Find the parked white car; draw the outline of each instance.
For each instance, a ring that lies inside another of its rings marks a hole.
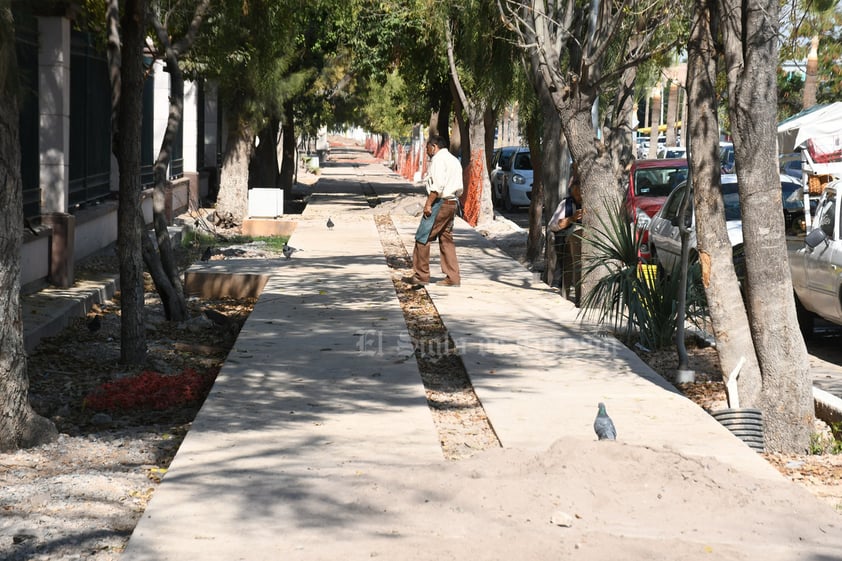
[[[658,148],[657,154],[657,158],[686,158],[686,147],[677,146],[669,147],[664,146]]]
[[[803,239],[803,244],[797,243],[790,245],[788,255],[793,288],[795,292],[799,324],[804,335],[811,335],[813,328],[813,320],[817,316],[836,324],[842,325],[842,253],[842,235],[840,209],[838,202],[839,192],[842,187],[842,180],[838,180],[825,187],[817,208],[812,230]]]
[[[687,184],[685,181],[675,189],[649,224],[649,245],[653,260],[661,264],[665,270],[670,271],[680,263],[681,243],[679,228],[679,214],[683,198],[688,194]],[[721,175],[721,189],[728,235],[735,257],[738,276],[741,272],[743,235],[737,176],[732,174]],[[690,229],[688,240],[691,262],[697,258],[695,224],[692,197],[688,206],[689,225]],[[793,188],[797,189],[800,185],[796,180],[781,173],[780,178],[783,193],[792,192]]]
[[[511,210],[516,207],[530,206],[531,194],[534,176],[529,147],[504,147],[495,150],[492,160],[490,177],[494,202],[501,205],[507,210]]]

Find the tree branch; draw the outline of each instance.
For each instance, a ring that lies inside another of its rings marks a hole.
[[[455,61],[454,48],[451,25],[450,21],[448,20],[445,27],[446,41],[446,48],[451,75],[456,89],[463,106],[467,109],[470,107],[465,93],[461,83]]]

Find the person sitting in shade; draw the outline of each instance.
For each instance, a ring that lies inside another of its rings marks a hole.
[[[581,194],[581,187],[577,177],[573,176],[570,181],[569,195],[561,200],[552,217],[549,224],[550,231],[555,234],[555,246],[558,257],[557,262],[560,266],[560,282],[559,287],[564,297],[570,299],[571,288],[574,293],[573,301],[579,306],[581,291],[581,225],[583,213]]]

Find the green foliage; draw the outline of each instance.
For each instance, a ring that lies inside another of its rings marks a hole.
[[[780,60],[799,61],[806,61],[811,45],[811,40],[815,35],[820,38],[818,50],[818,78],[817,103],[824,104],[842,100],[842,5],[834,0],[822,0],[820,1],[798,1],[784,7],[782,29],[786,34],[783,38],[780,50]],[[800,112],[803,83],[793,79],[790,84],[782,84],[779,78],[779,99],[781,92],[781,86],[790,86],[791,92],[784,88],[784,93],[793,100],[785,100],[788,105],[784,111],[778,111],[788,117],[798,111],[791,112],[791,106],[797,99],[797,107]]]
[[[228,113],[258,129],[269,119],[281,117],[286,102],[295,101],[297,105],[307,105],[297,116],[300,122],[307,116],[310,128],[315,131],[332,109],[327,100],[346,73],[349,56],[341,47],[343,35],[346,31],[354,2],[334,0],[286,0],[282,1],[254,0],[247,3],[223,0],[207,19],[201,29],[193,56],[185,64],[186,75],[201,75],[215,80]]]
[[[408,101],[411,97],[402,78],[397,72],[394,71],[387,76],[384,84],[373,83],[371,87],[367,105],[363,109],[366,116],[366,121],[372,130],[383,133],[387,133],[394,138],[404,138],[409,137],[413,123],[411,119],[412,113],[408,105]]]
[[[609,324],[629,341],[636,335],[642,344],[654,350],[673,345],[678,311],[677,304],[680,280],[679,270],[666,272],[652,265],[641,265],[639,258],[640,240],[626,207],[620,204],[605,216],[597,216],[598,225],[588,230],[587,242],[593,250],[583,257],[583,276],[591,275],[598,279],[591,291],[584,295],[581,313],[588,317],[594,317],[601,324]],[[704,315],[705,304],[704,293],[700,286],[700,270],[697,264],[688,269],[686,317],[691,319]]]
[[[206,246],[212,246],[216,244],[216,237],[208,232],[196,230],[192,228],[185,228],[181,237],[181,247]]]
[[[777,76],[778,104],[777,119],[780,121],[784,120],[801,111],[802,107],[802,99],[804,84],[804,80],[801,75],[793,73],[785,73],[779,69]]]
[[[254,242],[266,244],[267,249],[275,251],[281,251],[285,243],[289,241],[289,236],[263,236],[257,237],[242,235],[237,235],[222,239],[214,234],[206,231],[202,231],[189,228],[184,231],[182,236],[181,243],[182,247],[225,247],[231,245],[245,244]]]
[[[842,454],[842,422],[830,423],[831,435],[827,435],[822,433],[813,433],[811,436],[808,451],[811,455],[815,455],[834,454],[832,455]]]

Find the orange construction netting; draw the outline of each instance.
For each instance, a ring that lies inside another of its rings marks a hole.
[[[480,217],[482,188],[483,183],[482,179],[482,175],[484,171],[484,156],[482,150],[478,150],[471,153],[471,162],[467,168],[463,171],[463,183],[465,186],[462,196],[460,197],[464,211],[463,219],[472,226],[476,226]]]

